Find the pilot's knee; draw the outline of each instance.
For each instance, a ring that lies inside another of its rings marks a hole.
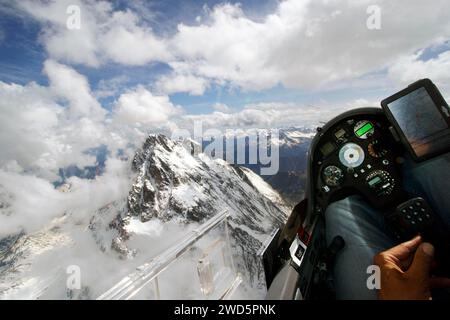
[[[350,203],[348,198],[331,203],[327,208],[325,214],[325,218],[327,222],[330,221],[334,221],[342,219],[348,216],[351,212]]]
[[[342,235],[347,232],[348,227],[351,223],[351,216],[352,218],[351,208],[347,199],[343,199],[332,203],[327,207],[325,214],[325,222],[326,226],[327,242],[330,242],[333,237],[337,235]]]

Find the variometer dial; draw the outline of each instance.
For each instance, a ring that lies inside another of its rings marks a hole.
[[[386,155],[387,154],[387,150],[383,147],[382,143],[377,140],[373,140],[368,146],[368,151],[369,155],[375,158],[380,158]]]
[[[342,182],[344,176],[342,170],[339,168],[335,166],[332,165],[327,167],[323,170],[323,178],[326,184],[331,187],[335,187],[339,186]]]

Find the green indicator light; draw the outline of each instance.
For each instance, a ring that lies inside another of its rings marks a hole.
[[[373,125],[369,122],[367,123],[362,127],[356,131],[356,135],[359,137],[363,136],[365,134],[371,130],[373,129]]]

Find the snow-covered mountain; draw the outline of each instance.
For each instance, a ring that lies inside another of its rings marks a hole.
[[[94,298],[137,267],[163,251],[188,230],[225,209],[231,213],[230,225],[233,251],[238,270],[242,273],[249,287],[261,287],[262,274],[255,255],[271,231],[285,221],[290,210],[278,193],[271,188],[263,179],[247,168],[232,166],[220,159],[214,160],[203,154],[194,152],[198,146],[193,141],[175,142],[162,135],[150,135],[132,161],[132,178],[128,197],[120,199],[87,214],[85,219],[76,218],[68,212],[64,212],[48,226],[38,232],[15,234],[0,240],[0,298]],[[66,289],[68,264],[79,266],[82,274],[82,288],[78,290]],[[66,186],[60,192],[71,192],[70,187]]]
[[[154,219],[162,221],[174,221],[187,224],[194,222],[201,223],[226,209],[231,215],[230,226],[235,259],[239,269],[253,285],[261,285],[262,273],[256,260],[256,254],[263,242],[274,228],[284,223],[290,211],[278,193],[271,188],[262,178],[247,168],[231,165],[220,159],[214,160],[201,153],[196,155],[196,142],[189,140],[176,143],[162,135],[153,135],[148,137],[142,149],[138,150],[133,161],[133,169],[137,175],[128,197],[128,211],[124,221],[125,234],[142,229],[147,221]],[[121,239],[120,243],[126,242]]]

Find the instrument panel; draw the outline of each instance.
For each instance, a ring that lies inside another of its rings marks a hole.
[[[332,202],[353,194],[360,194],[370,203],[377,208],[389,206],[401,192],[400,179],[396,161],[400,153],[400,149],[389,131],[389,124],[384,116],[372,114],[355,116],[343,119],[329,128],[324,132],[320,132],[321,137],[314,154],[316,172],[315,173],[317,202],[325,207]]]

